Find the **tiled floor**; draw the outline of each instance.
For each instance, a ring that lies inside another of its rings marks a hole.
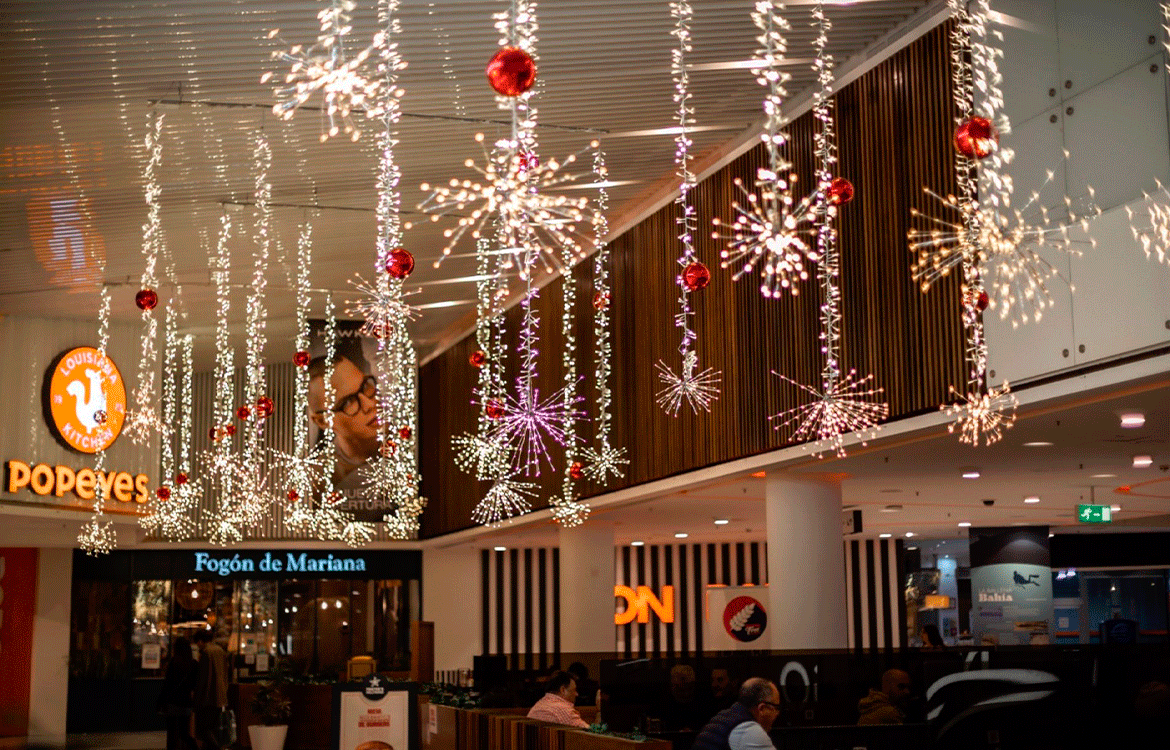
[[[154,750],[166,750],[166,736],[164,732],[145,732],[139,733],[88,734],[70,735],[64,744],[29,741],[25,738],[0,738],[0,749],[5,750]]]

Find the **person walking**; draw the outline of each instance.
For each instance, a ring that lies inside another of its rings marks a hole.
[[[213,641],[211,629],[206,629],[195,632],[194,640],[200,651],[194,695],[196,736],[203,750],[221,750],[220,726],[221,714],[227,706],[227,697],[229,678],[229,666],[226,651]]]
[[[193,696],[197,675],[197,664],[193,654],[191,642],[186,637],[178,637],[171,643],[171,655],[165,671],[162,689],[158,701],[158,713],[164,716],[166,724],[167,750],[196,750],[197,746],[191,732],[191,718],[193,714]]]

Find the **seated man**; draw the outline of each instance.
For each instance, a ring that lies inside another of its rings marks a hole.
[[[779,694],[775,684],[763,678],[754,677],[745,681],[740,689],[737,702],[729,708],[714,716],[698,736],[691,750],[775,750],[768,733],[779,713]]]
[[[905,671],[898,669],[889,669],[882,675],[881,690],[870,689],[868,696],[860,700],[858,705],[859,715],[858,725],[904,724],[906,718],[902,708],[910,695],[910,676]]]
[[[569,672],[559,671],[553,674],[547,682],[545,695],[533,705],[527,715],[528,718],[580,728],[588,728],[589,724],[583,720],[574,706],[578,691],[575,679]]]

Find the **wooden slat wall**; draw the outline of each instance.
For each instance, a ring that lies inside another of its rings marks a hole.
[[[583,480],[578,485],[585,497],[785,446],[787,436],[772,430],[766,416],[801,403],[801,394],[770,373],[774,369],[807,384],[819,383],[818,294],[814,278],[802,285],[799,296],[767,301],[758,293],[758,282],[748,276],[732,283],[730,269],[719,269],[720,242],[709,237],[712,217],[730,218],[736,175],[750,185],[765,155],[761,145],[702,182],[693,193],[700,220],[699,256],[714,272],[710,287],[693,295],[700,362],[723,372],[722,392],[709,414],[668,416],[653,401],[659,382],[653,365],[661,358],[677,370],[679,334],[674,324],[678,246],[673,203],[613,241],[614,442],[628,447],[631,460],[626,476],[603,487]],[[955,191],[950,137],[954,129],[946,27],[942,25],[855,82],[838,94],[839,174],[851,178],[858,192],[839,220],[843,298],[842,363],[874,376],[885,389],[893,419],[933,410],[946,399],[949,384],[963,384],[963,346],[957,278],[950,278],[923,295],[912,278],[906,237],[912,206],[924,207],[921,189],[926,184],[944,194]],[[477,408],[469,404],[477,373],[466,360],[476,346],[470,336],[423,367],[420,382],[420,454],[424,493],[432,500],[422,519],[422,537],[432,537],[472,526],[470,514],[484,490],[454,466],[450,436],[475,429]],[[560,385],[560,284],[545,288],[538,303],[542,322],[540,392],[551,393]],[[589,406],[593,403],[589,296],[591,263],[584,263],[573,273],[580,287],[578,364]],[[805,115],[790,125],[789,155],[805,192],[813,187],[812,118]],[[543,471],[541,508],[560,485],[557,473]],[[509,337],[514,347],[519,309],[507,313]]]

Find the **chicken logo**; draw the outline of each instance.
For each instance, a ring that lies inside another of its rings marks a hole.
[[[749,596],[740,596],[731,600],[724,609],[723,618],[724,627],[729,636],[738,641],[745,642],[751,642],[762,636],[766,629],[767,621],[766,611],[759,601]]]
[[[126,394],[121,374],[112,360],[94,348],[80,347],[61,353],[50,369],[46,386],[46,416],[56,435],[67,448],[84,453],[93,453],[108,448],[120,433],[126,414]]]

